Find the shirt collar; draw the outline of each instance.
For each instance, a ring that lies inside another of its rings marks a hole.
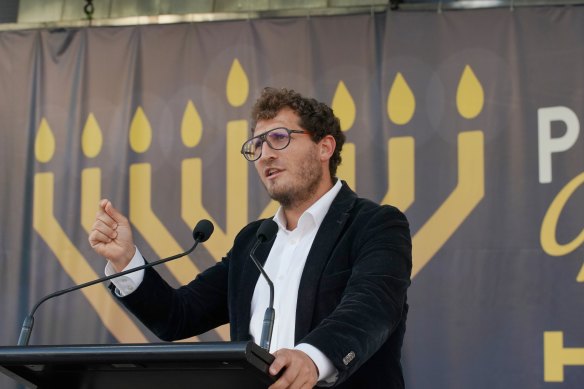
[[[338,178],[333,186],[333,187],[307,209],[301,216],[299,220],[298,227],[305,223],[305,220],[310,217],[313,221],[316,228],[318,228],[324,219],[334,199],[340,191],[342,186],[341,182]],[[280,205],[273,219],[278,225],[280,229],[286,231],[287,222],[282,208]]]

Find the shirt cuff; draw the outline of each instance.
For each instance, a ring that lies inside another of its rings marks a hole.
[[[338,370],[334,366],[328,357],[325,356],[320,350],[313,346],[307,343],[300,343],[294,349],[302,351],[310,357],[315,364],[318,370],[318,382],[319,386],[331,386],[337,380],[338,374]]]
[[[144,276],[144,270],[138,270],[138,271],[112,279],[111,281],[116,288],[115,291],[116,296],[123,297],[132,293],[142,283]],[[137,247],[133,257],[126,267],[121,271],[129,270],[144,265],[145,261]],[[105,268],[105,275],[108,276],[118,273],[110,261],[108,261]]]

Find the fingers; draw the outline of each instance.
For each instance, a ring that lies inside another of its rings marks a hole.
[[[108,199],[103,199],[100,203],[101,208],[105,211],[106,214],[117,223],[119,223],[123,224],[127,223],[127,219],[122,213],[118,211]]]
[[[117,224],[107,224],[100,219],[97,219],[94,223],[92,230],[95,230],[100,232],[104,235],[111,239],[115,239],[118,235],[117,230]]]
[[[90,245],[94,248],[99,245],[105,243],[109,243],[113,240],[111,238],[99,231],[95,230],[93,231],[92,231],[89,237],[89,241]]]
[[[281,377],[273,384],[268,389],[285,389],[283,388],[295,389],[312,388],[316,384],[318,377],[314,363],[303,351],[283,349],[274,353],[275,359],[271,365],[269,371],[271,375],[276,375],[282,372]]]
[[[99,209],[96,214],[96,220],[91,230],[97,230],[114,240],[117,236],[116,230],[117,230],[119,226],[129,227],[129,223],[126,217],[116,209],[108,199],[100,200]]]
[[[128,224],[127,218],[119,211],[114,207],[110,200],[106,199],[102,199],[99,204],[99,208],[96,214],[96,219],[100,220],[109,226],[114,227],[118,224]]]
[[[111,261],[116,269],[120,269],[125,267],[129,263],[135,252],[135,248],[130,225],[128,219],[116,209],[108,199],[102,199],[99,204],[99,208],[96,214],[96,218],[88,238],[91,246],[98,254],[107,258]]]
[[[92,229],[89,236],[89,240],[92,247],[99,243],[109,243],[113,240],[117,238],[118,234],[116,229],[117,225],[112,226],[107,224],[101,220],[97,219],[92,227]]]
[[[105,212],[105,208],[109,201],[104,199],[100,201],[100,207],[96,214],[96,220],[92,226],[91,231],[89,237],[90,244],[93,246],[98,243],[108,243],[117,236],[116,230],[118,225],[116,221],[107,213]]]
[[[117,226],[117,222],[114,217],[112,217],[106,210],[106,208],[109,204],[112,208],[110,200],[104,199],[100,201],[98,210],[96,213],[96,221],[99,220],[106,225],[107,225],[112,228],[114,228]]]
[[[274,353],[275,359],[270,366],[269,370],[270,374],[275,376],[276,375],[280,372],[283,367],[285,367],[288,362],[288,357],[284,351],[283,350],[279,350]]]

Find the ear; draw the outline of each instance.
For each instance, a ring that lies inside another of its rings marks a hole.
[[[319,141],[319,150],[321,162],[325,162],[329,160],[332,156],[335,150],[336,145],[336,141],[332,135],[328,135]]]

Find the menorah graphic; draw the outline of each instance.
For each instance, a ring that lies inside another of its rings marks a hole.
[[[186,228],[192,228],[195,222],[203,218],[211,220],[216,226],[213,238],[203,244],[214,260],[219,260],[229,249],[237,232],[249,221],[248,208],[248,165],[241,160],[239,149],[249,135],[249,122],[242,119],[227,121],[226,126],[226,221],[222,227],[204,205],[202,160],[198,158],[185,158],[181,164],[181,191],[180,214]],[[461,131],[458,136],[458,181],[456,187],[413,236],[413,278],[417,275],[462,224],[484,197],[484,136],[481,130]],[[68,275],[78,284],[99,277],[92,269],[87,260],[70,239],[54,215],[54,172],[36,172],[34,180],[34,229],[46,243]],[[152,171],[150,163],[140,162],[129,165],[129,220],[159,257],[184,251],[151,207]],[[394,205],[405,212],[415,202],[415,139],[411,135],[387,139],[387,174],[389,188],[380,202]],[[128,314],[117,306],[104,286],[96,286],[82,291],[108,330],[119,342],[143,342],[145,338]],[[401,73],[397,73],[389,91],[387,101],[387,117],[394,126],[406,126],[414,115],[416,108],[415,96]],[[484,94],[481,84],[468,64],[462,72],[457,89],[457,113],[467,119],[475,118],[483,110]],[[95,217],[96,207],[101,197],[101,168],[87,167],[81,170],[81,224],[88,233]],[[129,125],[129,145],[134,154],[143,154],[151,147],[153,129],[143,108],[138,106]],[[232,107],[240,107],[249,99],[249,80],[238,59],[234,59],[226,80],[226,101]],[[342,79],[337,85],[331,105],[339,117],[343,131],[352,130],[357,113],[356,104]],[[180,132],[183,146],[193,148],[199,144],[203,131],[203,124],[194,102],[188,101],[185,106]],[[83,130],[81,146],[85,157],[90,160],[100,154],[103,144],[101,128],[93,114],[89,114]],[[55,149],[55,137],[46,119],[41,119],[35,143],[35,156],[42,165],[51,162]],[[356,188],[356,144],[347,142],[342,153],[343,163],[339,168],[338,176],[346,181],[352,188]],[[180,283],[187,283],[200,271],[193,259],[165,263],[170,274]],[[262,218],[273,215],[278,205],[271,200],[258,216]],[[217,330],[222,339],[228,339],[228,329],[224,327]]]

